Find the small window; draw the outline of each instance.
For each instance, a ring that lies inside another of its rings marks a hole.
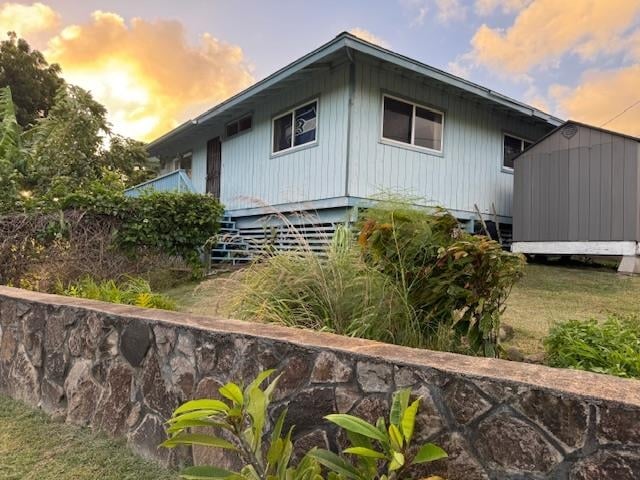
[[[192,174],[192,153],[188,153],[183,155],[180,159],[179,164],[179,169],[184,170],[185,170],[186,174],[191,178]]]
[[[505,134],[503,144],[503,168],[510,170],[514,170],[514,158],[527,148],[532,145],[532,142],[511,135]]]
[[[229,138],[234,136],[244,131],[250,130],[252,126],[252,115],[247,115],[226,125],[226,137]]]
[[[312,102],[295,108],[280,116],[273,119],[273,141],[272,152],[277,153],[304,145],[314,143],[317,137],[317,101]]]
[[[383,113],[382,138],[388,140],[412,145],[430,150],[441,152],[443,143],[443,113],[426,107],[407,102],[385,95],[383,99]]]

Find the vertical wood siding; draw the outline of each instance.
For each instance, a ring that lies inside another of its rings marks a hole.
[[[617,241],[640,240],[638,218],[638,183],[640,150],[639,143],[631,139],[578,125],[578,132],[569,140],[557,131],[516,160],[513,229],[513,241]]]
[[[436,86],[364,63],[358,62],[356,72],[356,92],[351,129],[349,195],[370,198],[385,193],[402,194],[420,198],[424,201],[457,210],[472,212],[476,202],[483,212],[489,212],[493,202],[499,215],[510,217],[513,187],[513,175],[502,171],[503,132],[507,132],[535,141],[551,129],[547,125],[530,123],[444,91]],[[380,142],[381,98],[384,92],[445,111],[443,155],[434,155]]]
[[[246,208],[337,197],[344,195],[345,173],[348,93],[348,69],[344,65],[333,70],[316,74],[308,81],[300,82],[283,89],[279,93],[257,103],[253,113],[253,127],[251,131],[223,141],[222,146],[222,166],[221,199],[228,209]],[[275,115],[318,96],[318,110],[317,145],[271,156],[272,138],[272,119]]]

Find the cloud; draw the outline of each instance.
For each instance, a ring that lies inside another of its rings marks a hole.
[[[514,22],[507,30],[503,30],[483,25],[477,30],[472,40],[472,58],[475,63],[510,74],[520,74],[525,73],[536,67],[547,67],[557,64],[564,55],[571,53],[578,55],[584,60],[592,60],[600,54],[610,52],[612,47],[621,43],[624,34],[634,23],[640,11],[640,3],[636,0],[535,0],[519,13]]]
[[[529,5],[534,0],[475,0],[475,9],[478,14],[484,16],[488,15],[499,9],[504,14],[509,14],[520,11]]]
[[[224,42],[208,34],[202,35],[198,46],[187,42],[184,25],[176,21],[148,21],[135,18],[129,23],[114,13],[95,11],[87,24],[68,26],[50,41],[45,54],[49,61],[57,62],[62,66],[64,77],[70,82],[90,90],[96,98],[108,108],[111,121],[118,132],[135,138],[149,140],[176,126],[190,112],[205,108],[228,97],[249,85],[254,80],[241,48]]]
[[[385,40],[378,36],[363,28],[356,27],[349,30],[349,34],[350,33],[361,39],[388,49],[390,48],[390,44]]]
[[[640,63],[611,70],[594,70],[586,72],[582,77],[578,86],[573,88],[563,85],[552,85],[549,90],[550,97],[557,102],[560,111],[568,118],[599,126],[608,121],[630,107],[640,99]],[[618,131],[640,137],[640,105],[637,105],[607,124],[605,128]]]
[[[436,20],[440,23],[445,24],[455,21],[465,20],[467,13],[467,7],[463,4],[464,0],[435,0],[400,0],[401,5],[411,18],[410,26],[419,26],[423,25],[429,12],[434,8]]]
[[[460,0],[434,0],[437,8],[437,18],[440,23],[446,23],[463,20],[466,18],[467,8],[460,3]]]
[[[5,3],[0,6],[0,31],[3,37],[5,33],[12,31],[16,32],[18,36],[23,37],[28,36],[33,44],[38,44],[50,36],[60,24],[60,15],[50,7],[41,3],[35,3],[28,5],[13,3]]]

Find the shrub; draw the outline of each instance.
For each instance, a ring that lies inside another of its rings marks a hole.
[[[218,389],[222,399],[201,399],[189,401],[178,407],[168,422],[168,438],[161,446],[172,448],[181,445],[198,445],[235,451],[244,466],[237,473],[214,466],[203,465],[186,468],[181,475],[184,479],[273,480],[384,480],[411,479],[405,472],[409,466],[445,458],[447,454],[435,444],[426,444],[414,451],[410,446],[419,405],[419,398],[409,404],[411,392],[408,388],[394,393],[388,428],[381,417],[374,426],[357,417],[341,414],[330,415],[325,418],[344,429],[352,446],[344,450],[342,455],[315,448],[308,452],[294,465],[292,436],[295,426],[283,432],[287,412],[286,408],[282,410],[273,426],[271,435],[265,435],[271,396],[277,385],[278,377],[261,390],[261,385],[275,370],[269,370],[259,374],[245,389],[231,381]],[[203,427],[216,429],[217,433],[212,435],[192,430]],[[325,478],[322,474],[321,464],[329,471]],[[377,441],[378,447],[373,447],[372,440]]]
[[[366,262],[395,281],[407,305],[411,305],[418,324],[426,335],[439,335],[452,327],[458,349],[463,336],[470,352],[496,357],[500,317],[506,300],[515,281],[522,275],[524,260],[523,256],[504,252],[499,244],[483,236],[474,236],[460,230],[456,218],[441,208],[432,213],[398,202],[386,202],[365,211],[361,214],[359,242]]]
[[[587,321],[571,320],[557,324],[551,328],[550,332],[544,341],[548,365],[555,367],[580,369],[600,373],[605,373],[622,377],[629,377],[640,378],[640,319],[634,316],[628,317],[611,316],[606,320],[600,323],[593,319]]]
[[[246,320],[270,322],[405,345],[419,347],[427,347],[428,341],[413,323],[412,312],[403,303],[395,284],[386,276],[367,265],[362,259],[352,242],[348,242],[342,236],[332,243],[326,258],[322,258],[301,243],[295,251],[270,253],[234,276],[239,280],[232,296],[230,308],[235,317]]]
[[[122,282],[118,283],[112,280],[97,282],[90,277],[85,277],[78,282],[70,285],[65,288],[60,284],[58,287],[58,293],[69,296],[102,301],[113,303],[124,304],[147,308],[155,308],[167,310],[176,310],[175,301],[164,295],[152,292],[150,285],[146,280],[139,278],[130,278]]]

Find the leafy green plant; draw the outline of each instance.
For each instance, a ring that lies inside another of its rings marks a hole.
[[[437,336],[444,332],[444,340],[455,341],[449,348],[489,356],[498,356],[498,336],[501,314],[513,284],[522,275],[524,260],[523,256],[504,252],[499,244],[483,236],[473,236],[461,230],[456,219],[444,209],[437,209],[432,212],[397,201],[387,201],[361,213],[359,242],[367,264],[394,280],[405,303],[413,310],[416,321],[426,336]],[[447,337],[449,331],[454,333]]]
[[[616,316],[611,316],[606,320],[600,323],[594,319],[585,321],[571,320],[557,324],[551,328],[549,335],[544,340],[548,365],[555,367],[580,369],[600,373],[605,373],[622,377],[640,378],[640,319],[635,316],[624,317]]]
[[[189,401],[177,408],[168,422],[168,439],[161,445],[170,448],[180,445],[198,445],[235,451],[245,465],[238,473],[213,466],[195,466],[186,468],[180,475],[187,480],[210,479],[249,480],[322,480],[320,466],[309,457],[305,458],[296,466],[292,466],[293,445],[291,439],[293,429],[283,432],[286,409],[279,416],[268,439],[264,440],[269,402],[277,383],[278,377],[261,390],[260,386],[274,371],[268,370],[261,373],[244,389],[231,381],[218,390],[223,400],[205,399]],[[225,436],[196,433],[191,430],[199,427],[214,427]]]
[[[297,465],[293,465],[292,426],[287,432],[283,432],[287,410],[283,409],[274,425],[270,436],[266,436],[267,415],[271,396],[277,384],[279,376],[263,389],[259,388],[275,371],[269,370],[260,373],[245,389],[231,381],[218,390],[222,399],[201,399],[188,401],[176,409],[168,423],[167,433],[169,437],[161,446],[171,448],[181,445],[195,445],[225,449],[235,452],[245,465],[238,473],[213,466],[195,466],[186,468],[180,475],[187,480],[223,479],[236,480],[355,480],[407,480],[406,472],[412,466],[444,458],[448,455],[439,447],[431,443],[424,444],[416,450],[411,445],[420,398],[410,403],[411,389],[398,390],[394,395],[388,429],[382,417],[374,426],[355,416],[340,414],[327,415],[326,419],[345,429],[352,445],[339,455],[327,450],[315,448],[305,454]],[[194,428],[217,428],[218,435],[194,432]],[[329,470],[327,477],[323,476],[322,466]],[[440,477],[429,477],[434,480]]]
[[[175,301],[164,295],[152,292],[149,284],[146,280],[138,278],[129,278],[123,282],[117,283],[112,280],[104,281],[99,283],[89,277],[85,277],[78,282],[70,285],[65,288],[61,285],[57,287],[58,292],[64,295],[103,301],[113,303],[133,305],[146,308],[155,308],[167,310],[176,310]]]
[[[333,414],[326,417],[331,422],[346,430],[351,446],[343,450],[343,457],[325,449],[314,449],[308,454],[315,460],[337,474],[337,478],[347,480],[398,480],[407,478],[407,471],[413,466],[445,458],[447,454],[443,449],[432,443],[426,443],[414,449],[412,443],[416,419],[420,402],[419,398],[410,403],[411,389],[405,389],[395,392],[390,412],[388,426],[383,418],[379,418],[375,426],[357,417],[346,414]],[[349,455],[354,461],[345,460],[344,454]]]

